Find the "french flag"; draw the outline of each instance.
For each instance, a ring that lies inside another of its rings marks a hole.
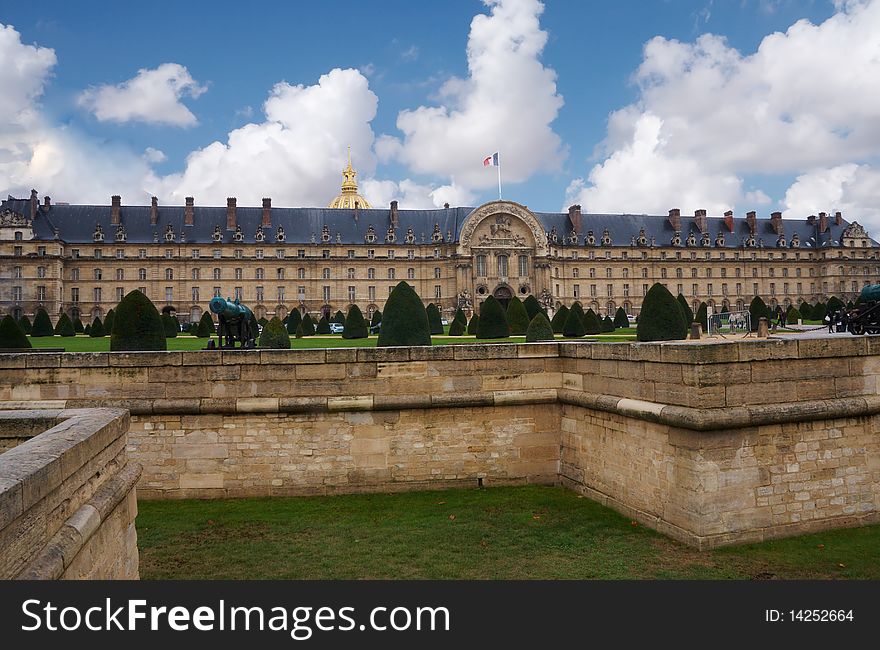
[[[484,167],[493,166],[500,167],[499,154],[500,153],[496,152],[491,155],[484,158],[483,163]]]

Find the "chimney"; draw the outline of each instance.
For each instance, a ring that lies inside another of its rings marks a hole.
[[[151,197],[150,220],[150,225],[156,225],[158,221],[158,200],[156,196]]]
[[[819,212],[819,232],[822,233],[826,232],[828,229],[828,220],[826,212]]]
[[[49,211],[51,207],[51,200],[49,196],[45,196],[44,199],[44,211]]]
[[[746,213],[746,218],[749,229],[751,235],[755,235],[757,231],[756,215],[756,211],[750,211]]]
[[[843,224],[842,214],[840,211],[836,211],[835,214],[835,225],[840,226],[844,225]],[[48,197],[46,197],[47,203],[48,201]]]
[[[817,219],[815,215],[809,215],[807,219],[807,223],[811,225],[815,225],[816,223],[816,219]]]
[[[271,226],[271,198],[262,198],[262,216],[261,227],[267,228]]]
[[[390,203],[390,224],[395,228],[399,227],[398,204],[398,200],[392,200]]]
[[[669,215],[668,219],[674,231],[681,232],[681,228],[680,209],[676,208],[669,210]]]
[[[700,209],[695,211],[694,216],[694,220],[697,227],[701,233],[708,233],[708,228],[707,211],[704,209]]]
[[[36,189],[32,189],[31,193],[30,202],[30,217],[33,221],[36,217],[39,203]]]
[[[228,197],[227,200],[227,220],[226,229],[235,231],[236,227],[236,217],[237,201],[235,197]]]
[[[771,224],[775,233],[778,235],[784,235],[784,226],[782,222],[782,215],[779,211],[771,213]]]
[[[111,198],[111,225],[120,225],[120,220],[121,197],[118,195],[113,195]]]
[[[571,224],[572,231],[579,234],[581,232],[582,220],[581,205],[575,204],[569,207],[569,220]]]
[[[729,233],[734,233],[734,222],[733,211],[729,210],[724,213],[724,223],[727,228]]]
[[[450,205],[447,201],[445,204],[444,202],[444,207],[445,209],[449,209]]]
[[[184,225],[194,225],[194,197],[185,197]]]

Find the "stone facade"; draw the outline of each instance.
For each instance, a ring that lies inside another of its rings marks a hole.
[[[90,404],[131,409],[130,454],[146,466],[138,489],[143,497],[160,498],[301,494],[530,482],[561,482],[698,548],[880,521],[880,399],[877,393],[880,339],[868,338],[648,344],[561,343],[469,345],[420,348],[60,354],[40,353],[0,356],[0,406],[76,407]]]

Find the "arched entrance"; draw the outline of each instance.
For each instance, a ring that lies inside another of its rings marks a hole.
[[[513,292],[509,286],[500,285],[494,290],[493,295],[501,304],[504,309],[506,310],[510,301],[513,296]]]

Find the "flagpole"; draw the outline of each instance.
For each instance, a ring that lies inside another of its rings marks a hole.
[[[499,196],[499,200],[502,200],[502,191],[501,174],[500,151],[498,154],[498,164],[497,168],[498,172],[498,182]]]

